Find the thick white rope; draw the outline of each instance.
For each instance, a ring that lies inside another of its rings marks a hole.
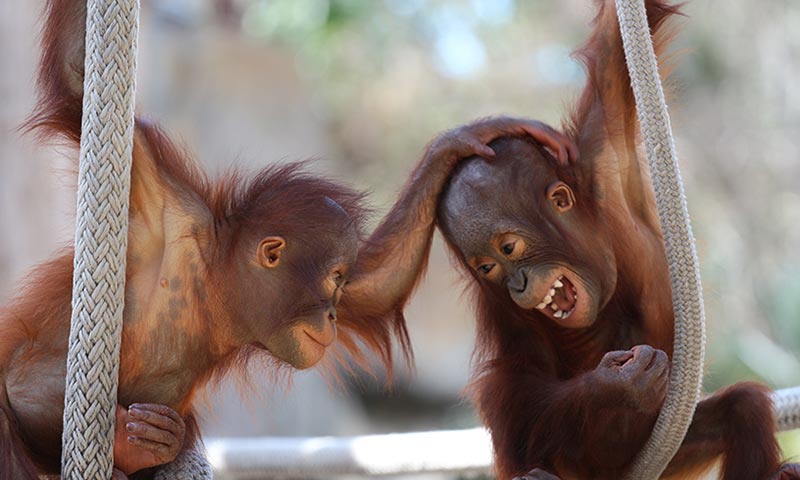
[[[110,478],[113,467],[114,414],[117,401],[118,365],[124,304],[128,217],[134,117],[135,74],[139,8],[138,0],[87,0],[83,112],[78,185],[72,314],[67,361],[62,460],[62,479]]]
[[[214,478],[212,467],[204,453],[198,450],[187,450],[180,453],[178,457],[172,462],[162,466],[158,470],[155,476],[155,480],[205,480]]]
[[[800,429],[800,386],[796,387],[774,391],[772,395],[776,421],[778,430],[783,431],[795,429]]]
[[[658,478],[679,447],[688,429],[701,392],[705,341],[705,319],[698,261],[665,99],[646,14],[644,0],[615,0],[620,29],[641,128],[647,152],[665,244],[670,276],[675,317],[674,354],[669,388],[666,399],[650,438],[635,460],[627,475],[627,479],[646,480]]]
[[[139,0],[87,0],[83,110],[77,202],[73,296],[65,397],[62,461],[62,479],[110,478],[112,473],[114,425],[117,396],[120,345],[124,304],[128,220],[134,124],[135,75],[139,12]],[[186,451],[174,461],[158,470],[157,478],[204,479],[212,477],[210,465],[198,451]]]

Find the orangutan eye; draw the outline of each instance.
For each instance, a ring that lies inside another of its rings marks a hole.
[[[335,270],[332,274],[332,279],[334,283],[337,287],[341,287],[345,282],[345,278],[344,275],[341,270]]]
[[[511,255],[514,251],[516,243],[517,242],[511,242],[504,244],[501,248],[502,252],[506,255]]]
[[[478,271],[485,275],[489,274],[495,266],[495,264],[482,264],[484,265],[480,265],[477,269]]]

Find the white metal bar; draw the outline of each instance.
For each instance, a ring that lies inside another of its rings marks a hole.
[[[218,480],[271,479],[325,479],[340,476],[360,476],[369,478],[426,473],[490,473],[492,468],[492,446],[489,433],[483,427],[473,429],[370,435],[347,437],[282,437],[214,438],[206,440],[207,455]],[[772,392],[779,431],[800,428],[800,386]]]
[[[319,479],[345,475],[358,475],[371,478],[404,474],[435,473],[489,473],[492,462],[492,448],[489,433],[481,428],[461,430],[386,434],[349,437],[321,437],[299,438],[287,437],[219,438],[206,441],[207,456],[215,471],[215,478],[221,479],[290,478]]]

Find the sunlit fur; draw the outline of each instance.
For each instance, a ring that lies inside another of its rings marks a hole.
[[[612,298],[594,325],[584,329],[562,329],[537,312],[523,311],[511,299],[504,287],[481,278],[444,229],[445,239],[468,279],[477,316],[476,369],[470,392],[481,417],[493,436],[497,478],[508,479],[539,467],[567,479],[620,479],[634,456],[648,438],[656,418],[654,414],[639,414],[614,405],[596,403],[601,392],[588,390],[581,381],[594,370],[605,352],[646,343],[671,355],[674,318],[662,238],[640,136],[613,0],[602,0],[589,41],[576,53],[586,66],[588,79],[579,101],[565,123],[565,129],[580,151],[580,159],[573,165],[556,168],[557,177],[574,188],[577,199],[576,208],[596,208],[596,217],[608,226],[593,233],[593,237],[610,234],[619,273]],[[782,467],[784,478],[800,478],[796,466],[781,467],[773,414],[765,386],[741,382],[719,392],[700,403],[685,442],[667,470],[668,478],[686,478],[718,467],[726,480],[769,480]],[[663,76],[670,68],[662,61],[673,34],[669,20],[679,14],[679,7],[660,0],[646,0],[648,18]],[[540,192],[518,188],[511,193],[525,199]],[[542,212],[530,211],[533,219]],[[565,260],[580,263],[579,258]]]
[[[320,209],[315,208],[315,200],[326,197],[333,200],[346,211],[362,235],[364,223],[369,213],[364,204],[364,194],[305,172],[305,163],[269,166],[254,175],[246,175],[235,170],[218,179],[209,179],[187,152],[175,145],[157,125],[137,117],[137,134],[145,139],[159,174],[194,191],[210,209],[216,222],[238,222],[237,231],[256,229],[259,223],[302,235],[303,230],[325,222]],[[37,79],[39,102],[23,129],[37,132],[44,140],[61,136],[77,145],[81,133],[82,90],[73,91],[74,83],[82,78],[83,63],[68,60],[78,58],[72,49],[82,49],[83,33],[75,30],[84,14],[79,2],[68,0],[48,0],[42,37],[43,51]],[[339,342],[347,347],[350,354],[363,361],[363,350],[356,344],[361,341],[377,353],[387,368],[391,368],[393,334],[397,334],[404,351],[408,350],[407,335],[401,311],[387,317],[355,314],[339,317]],[[140,191],[132,189],[131,210],[147,200],[136,196]],[[220,248],[220,254],[230,253]]]
[[[209,179],[186,152],[176,146],[158,126],[137,117],[135,137],[130,209],[131,219],[127,279],[137,278],[135,255],[149,249],[158,253],[160,246],[146,243],[156,236],[149,229],[163,229],[163,219],[150,217],[164,201],[164,190],[189,209],[199,206],[210,218],[213,231],[199,233],[212,248],[204,250],[208,264],[230,263],[241,238],[259,231],[279,231],[289,238],[310,239],[354,227],[361,237],[366,213],[363,194],[307,172],[303,164],[272,166],[248,176],[235,171],[218,179]],[[36,267],[21,284],[15,297],[0,310],[0,478],[37,478],[37,467],[51,471],[58,467],[59,450],[61,422],[31,426],[37,433],[23,439],[6,391],[7,365],[25,363],[27,355],[47,353],[65,358],[72,288],[73,250],[71,246],[58,252],[53,259]],[[59,139],[76,148],[81,134],[84,2],[73,0],[47,0],[42,38],[42,52],[37,83],[40,100],[23,130],[35,132],[42,140]],[[344,301],[338,315],[338,340],[325,364],[329,370],[332,359],[346,359],[346,370],[354,363],[366,366],[368,351],[373,351],[391,372],[393,338],[396,334],[403,351],[411,355],[400,304],[388,309]],[[193,414],[195,390],[231,370],[242,372],[250,357],[265,355],[262,349],[247,345],[215,360],[215,366],[198,374],[189,387],[168,397],[178,399],[172,406],[187,420],[187,447],[199,438]],[[218,293],[221,284],[235,285],[236,278],[211,278],[220,272],[206,272],[204,299],[188,327],[193,338],[219,338],[225,341],[234,334],[224,331],[217,319],[227,307]],[[136,329],[125,323],[120,368],[120,398],[137,399],[137,391],[125,391],[125,385],[139,385],[147,370],[141,353],[130,348],[147,348]],[[48,391],[40,382],[26,387],[28,393],[60,413],[64,403],[58,391]],[[318,269],[294,270],[294,290],[322,280]],[[148,386],[148,395],[176,388],[154,377]],[[329,217],[331,200],[346,213],[348,226]],[[290,315],[263,326],[266,332],[277,331],[293,320]],[[21,344],[53,347],[28,351],[20,348]],[[285,369],[285,364],[272,360],[269,369]],[[184,347],[181,334],[174,336],[175,348]],[[206,353],[198,350],[196,361],[202,365]],[[328,246],[319,244],[314,252],[323,254]],[[309,287],[309,295],[316,294],[317,286]]]

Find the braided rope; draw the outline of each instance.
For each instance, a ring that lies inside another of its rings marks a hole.
[[[87,0],[84,93],[77,204],[72,314],[67,361],[62,458],[62,479],[110,478],[112,473],[114,425],[117,396],[120,345],[124,305],[128,218],[134,125],[135,76],[139,10],[139,0]],[[157,479],[212,479],[211,466],[199,451],[185,451],[173,462],[159,469]]]
[[[775,391],[772,394],[777,427],[779,431],[791,430],[800,428],[800,387],[794,387]]]
[[[113,467],[113,442],[124,294],[131,164],[134,126],[135,69],[138,27],[138,0],[88,0],[87,9],[83,114],[78,185],[72,314],[67,361],[62,460],[62,478],[70,479],[110,478]]]
[[[213,471],[209,462],[203,452],[196,450],[187,450],[180,453],[178,457],[170,463],[159,467],[158,471],[155,476],[155,480],[204,480],[213,478]]]
[[[665,402],[649,440],[635,460],[626,478],[641,480],[658,478],[680,445],[690,424],[701,390],[705,337],[704,313],[698,261],[665,100],[647,19],[644,0],[615,0],[621,33],[641,128],[647,150],[660,221],[663,229],[670,276],[675,317],[674,355],[669,388]]]

